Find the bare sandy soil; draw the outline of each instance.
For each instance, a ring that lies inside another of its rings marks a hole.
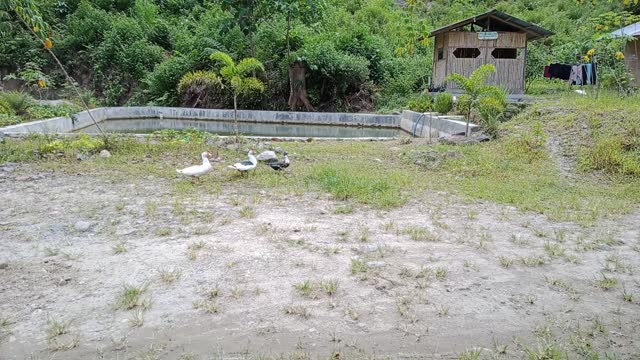
[[[445,194],[419,193],[403,207],[388,212],[332,200],[328,194],[284,196],[253,188],[250,179],[233,179],[223,184],[220,193],[200,185],[195,193],[177,197],[173,189],[185,180],[160,180],[150,177],[131,182],[104,173],[76,174],[47,170],[33,164],[1,169],[0,175],[0,359],[195,359],[281,356],[288,358],[387,358],[426,359],[521,358],[555,349],[579,359],[592,352],[617,355],[617,359],[640,359],[640,283],[634,271],[640,267],[640,212],[585,228],[573,224],[549,222],[545,217],[490,203],[470,203]],[[118,306],[124,286],[138,287],[143,292],[127,305]]]

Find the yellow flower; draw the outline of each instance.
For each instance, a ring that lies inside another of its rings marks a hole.
[[[45,88],[46,86],[46,81],[41,79],[42,80],[38,80],[37,83],[40,88]]]
[[[601,25],[597,25],[595,28],[596,31],[598,31],[602,29],[604,27]]]
[[[51,49],[53,44],[51,40],[52,39],[46,38],[44,41],[44,45],[46,49]]]
[[[625,57],[623,53],[619,51],[615,53],[615,56],[616,60],[623,60]]]
[[[593,56],[595,53],[596,52],[594,48],[590,49],[587,53],[587,56]]]
[[[586,54],[583,58],[583,59],[585,62],[589,62],[590,61],[590,57],[587,55]]]

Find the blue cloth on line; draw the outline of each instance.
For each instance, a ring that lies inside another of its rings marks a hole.
[[[584,65],[586,68],[586,83],[587,85],[591,85],[592,83],[592,64],[586,64]]]

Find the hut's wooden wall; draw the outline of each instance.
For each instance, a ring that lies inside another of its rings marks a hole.
[[[636,86],[640,86],[640,37],[636,37],[636,41],[631,41],[627,43],[624,54],[625,56],[625,62],[628,69],[632,74],[635,79]]]
[[[434,73],[433,78],[434,86],[438,87],[443,85],[446,76],[453,73],[458,73],[468,77],[475,69],[484,64],[493,64],[496,68],[496,73],[489,78],[488,83],[506,88],[512,93],[522,93],[524,89],[524,73],[526,61],[526,33],[499,32],[497,40],[480,40],[476,32],[457,32],[453,31],[436,36],[434,55]],[[520,55],[515,59],[495,59],[490,53],[497,48],[505,48],[520,49]],[[458,48],[478,48],[481,54],[476,58],[456,58],[453,53]],[[436,61],[438,48],[441,43],[445,54],[444,60]],[[447,89],[455,89],[455,84],[447,84]]]
[[[445,34],[440,34],[435,37],[434,49],[433,68],[433,82],[436,87],[442,86],[447,73],[446,66],[447,58],[449,55],[446,47],[445,40]],[[438,60],[438,52],[440,48],[443,53],[443,59]]]

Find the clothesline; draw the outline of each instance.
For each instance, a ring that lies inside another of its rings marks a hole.
[[[552,79],[556,78],[568,81],[569,85],[595,85],[597,82],[597,63],[591,63],[572,65],[554,63],[544,67],[544,77]]]

